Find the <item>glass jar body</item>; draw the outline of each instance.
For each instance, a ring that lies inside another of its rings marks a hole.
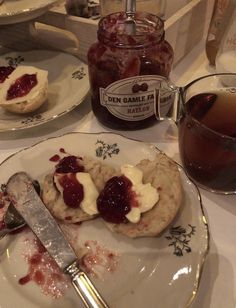
[[[105,31],[98,32],[98,41],[90,47],[88,54],[88,62],[91,90],[92,108],[95,115],[102,124],[111,128],[124,130],[139,129],[149,126],[155,122],[154,107],[154,90],[155,86],[158,82],[158,76],[162,76],[168,78],[173,60],[173,50],[169,43],[164,40],[164,32],[163,28],[158,32],[148,29],[149,32],[143,34],[136,39],[134,36],[120,35],[122,36],[111,35],[109,40]]]

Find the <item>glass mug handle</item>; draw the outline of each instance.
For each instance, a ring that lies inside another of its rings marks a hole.
[[[160,86],[155,88],[154,92],[154,112],[157,120],[161,121],[167,119],[171,119],[175,122],[177,122],[181,113],[181,102],[180,98],[181,88],[177,87],[173,83],[166,79],[164,79],[160,81],[159,85]]]

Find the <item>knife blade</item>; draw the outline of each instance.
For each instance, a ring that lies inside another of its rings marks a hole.
[[[66,239],[61,229],[54,218],[46,207],[37,193],[33,185],[32,180],[26,172],[18,172],[11,176],[8,181],[6,187],[7,194],[15,207],[25,220],[28,225],[32,230],[64,273],[70,276],[72,284],[84,303],[85,307],[92,308],[108,308],[108,306],[102,297],[93,285],[91,281],[88,277],[79,267],[77,256],[67,240]]]

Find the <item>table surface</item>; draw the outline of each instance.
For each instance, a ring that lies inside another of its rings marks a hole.
[[[218,195],[201,190],[205,213],[209,224],[210,234],[210,249],[205,264],[200,285],[197,296],[192,306],[194,308],[227,308],[236,307],[236,250],[234,246],[236,230],[236,196],[224,196]],[[88,99],[74,110],[61,118],[56,119],[46,124],[29,129],[5,133],[0,133],[0,162],[13,153],[23,148],[28,147],[43,139],[53,136],[58,136],[70,132],[92,132],[111,131],[99,124],[91,110],[90,102]],[[174,68],[171,74],[172,81],[179,86],[186,84],[195,78],[202,75],[214,72],[214,68],[209,67],[204,51],[204,42],[201,42],[185,59]],[[134,131],[114,131],[122,134],[125,136],[156,144],[161,149],[177,161],[179,161],[177,138],[177,128],[173,126],[175,138],[165,138],[168,134],[170,124],[167,120],[166,122],[158,123],[151,127],[146,129]]]

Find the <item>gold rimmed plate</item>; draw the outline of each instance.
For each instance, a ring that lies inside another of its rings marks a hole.
[[[95,245],[98,256],[97,260],[104,257],[106,251],[115,259],[115,263],[110,267],[99,265],[99,275],[90,274],[93,281],[111,307],[119,307],[126,308],[133,307],[140,308],[147,307],[151,308],[162,307],[168,308],[189,306],[197,292],[203,266],[208,250],[209,239],[207,222],[203,212],[200,195],[196,186],[190,181],[181,167],[179,167],[184,193],[184,199],[180,212],[174,221],[160,236],[152,238],[129,239],[121,235],[115,235],[108,230],[99,218],[76,226],[72,233],[76,239],[76,245],[83,247],[91,243]],[[46,174],[53,170],[55,163],[49,159],[65,151],[77,155],[87,155],[115,167],[125,163],[135,164],[144,158],[153,159],[158,151],[154,145],[126,138],[118,134],[108,133],[91,134],[87,133],[72,133],[63,136],[48,139],[15,154],[3,162],[0,166],[0,183],[4,184],[11,175],[17,171],[24,170],[40,182]],[[19,279],[27,274],[28,265],[24,255],[25,245],[30,236],[30,232],[25,231],[13,237],[7,251],[3,251],[0,263],[0,273],[1,303],[5,308],[9,308],[20,303],[26,308],[62,307],[69,308],[76,305],[76,296],[69,287],[64,295],[56,300],[49,295],[44,294],[41,286],[32,281],[24,285],[19,285]],[[11,297],[7,296],[11,291]]]

